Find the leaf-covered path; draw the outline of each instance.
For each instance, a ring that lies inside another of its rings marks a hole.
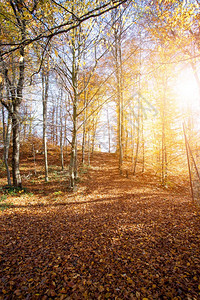
[[[58,197],[51,198],[49,195],[36,201],[16,198],[13,207],[0,213],[0,299],[167,299],[200,299],[200,221],[199,208],[190,204],[189,194],[179,193],[162,189],[155,181],[154,177],[147,175],[132,177],[118,176],[116,156],[109,154],[100,154],[94,158],[91,168],[81,183],[78,191],[72,194],[63,193]]]

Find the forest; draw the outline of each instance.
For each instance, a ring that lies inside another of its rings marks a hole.
[[[200,0],[194,0],[19,0],[0,0],[0,230],[0,299],[144,299],[199,300],[200,294],[200,133]]]

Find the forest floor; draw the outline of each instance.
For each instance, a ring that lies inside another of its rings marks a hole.
[[[66,173],[55,166],[51,174],[49,183],[45,183],[40,173],[33,175],[33,163],[26,158],[22,163],[23,182],[28,188],[28,192],[15,192],[1,196],[1,208],[8,208],[0,211],[0,299],[141,299],[175,299],[200,300],[200,208],[192,204],[188,187],[171,188],[165,189],[161,187],[156,177],[147,173],[128,176],[119,175],[116,156],[112,154],[99,153],[94,156],[90,168],[82,168],[77,191],[73,192],[67,192]],[[5,184],[5,179],[0,179],[0,185]],[[37,167],[40,163],[38,158]]]

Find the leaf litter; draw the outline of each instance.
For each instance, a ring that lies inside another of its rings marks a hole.
[[[137,299],[180,299],[195,300],[200,299],[200,223],[199,208],[192,204],[186,187],[185,192],[162,189],[156,181],[149,176],[144,179],[142,175],[125,177],[118,175],[117,160],[113,154],[99,154],[94,160],[91,167],[80,184],[78,191],[70,194],[59,192],[55,202],[51,200],[48,194],[31,205],[27,203],[31,199],[25,199],[22,206],[19,197],[15,199],[13,207],[0,213],[0,221],[1,234],[0,239],[0,299]]]

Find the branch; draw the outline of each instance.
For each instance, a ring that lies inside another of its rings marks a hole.
[[[80,19],[71,11],[70,11],[66,8],[60,4],[55,1],[56,0],[51,0],[52,2],[67,12],[73,16],[76,20],[80,21]]]
[[[2,53],[2,57],[18,50],[19,50],[22,45],[24,46],[24,47],[29,45],[42,39],[51,39],[55,36],[65,33],[66,33],[78,27],[82,23],[92,18],[95,18],[99,16],[104,14],[109,11],[116,8],[122,4],[123,4],[131,0],[115,0],[96,8],[91,11],[88,12],[79,18],[79,20],[75,23],[74,24],[74,20],[66,22],[57,26],[53,27],[33,38],[25,39],[22,41],[18,43],[2,43],[1,46],[15,46],[17,47],[13,47],[7,51],[4,51],[4,53]],[[65,26],[69,26],[68,28],[64,28]],[[112,6],[109,5],[112,4]]]
[[[42,53],[41,58],[40,64],[38,70],[31,75],[30,84],[31,86],[32,84],[32,79],[34,75],[38,74],[41,70],[44,60],[46,50],[49,44],[51,39],[48,39],[46,44],[44,48]]]

